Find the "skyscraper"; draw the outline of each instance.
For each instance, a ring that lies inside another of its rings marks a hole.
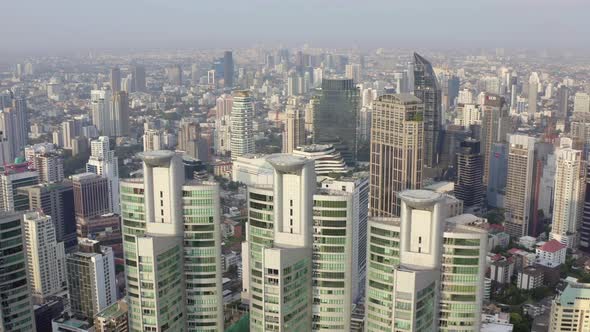
[[[27,163],[22,163],[20,164],[13,164],[0,167],[0,211],[4,211],[8,212],[15,211],[24,211],[29,209],[29,204],[28,197],[18,192],[18,188],[39,184],[39,176],[37,171],[29,171]]]
[[[110,81],[111,89],[114,93],[115,92],[121,91],[121,72],[119,67],[112,67],[110,71]]]
[[[91,99],[92,119],[93,123],[102,135],[109,136],[114,136],[113,128],[112,107],[112,92],[109,90],[91,90]]]
[[[294,149],[300,146],[305,144],[305,125],[304,112],[297,106],[288,106],[286,113],[285,127],[285,131],[283,135],[283,153],[292,153]]]
[[[41,184],[19,188],[18,192],[28,198],[29,204],[31,210],[43,211],[45,215],[50,216],[53,223],[56,235],[56,241],[64,243],[66,252],[71,252],[77,247],[76,228],[76,223],[74,207],[74,192],[71,182],[60,182],[62,183],[45,184]]]
[[[361,68],[360,64],[347,64],[345,68],[345,75],[347,79],[351,79],[356,83],[361,83]]]
[[[180,66],[181,65],[174,65],[166,67],[166,73],[168,81],[169,82],[174,85],[178,85],[176,86],[182,85],[182,70]]]
[[[127,93],[124,91],[117,91],[113,93],[112,106],[112,112],[113,116],[111,126],[112,136],[125,136],[129,135],[129,102]]]
[[[207,161],[209,158],[209,151],[207,142],[201,138],[201,131],[199,123],[194,119],[183,119],[181,122],[178,134],[178,149],[185,152],[188,155],[198,160]]]
[[[485,256],[487,252],[487,232],[484,227],[480,227],[483,221],[475,216],[467,214],[450,217],[448,204],[443,195],[434,192],[421,190],[408,190],[400,194],[402,202],[401,218],[369,218],[368,230],[367,277],[365,328],[368,332],[389,330],[426,331],[479,331],[485,269]]]
[[[312,103],[313,107],[313,142],[316,144],[332,144],[342,155],[347,163],[351,165],[356,162],[358,135],[357,131],[361,99],[359,90],[351,79],[323,79],[321,89],[314,98]]]
[[[23,219],[27,266],[28,273],[27,274],[34,301],[39,304],[44,302],[46,297],[57,294],[67,288],[66,276],[65,253],[64,242],[57,242],[55,226],[50,216],[46,216],[39,212],[30,212],[24,214]]]
[[[159,330],[164,326],[173,331],[185,330],[192,331],[223,331],[223,321],[221,275],[221,255],[219,189],[216,183],[186,182],[182,159],[172,151],[153,151],[142,154],[144,175],[143,180],[131,179],[121,181],[121,201],[124,232],[124,251],[126,266],[126,278],[130,313],[136,313],[129,316],[129,331]]]
[[[420,99],[424,104],[424,166],[432,168],[438,163],[438,156],[441,150],[440,146],[441,124],[442,119],[441,108],[441,91],[437,82],[437,78],[430,62],[418,54],[414,52],[413,75],[413,80],[414,84],[413,89],[414,95]]]
[[[312,259],[313,225],[313,195],[316,185],[313,161],[300,157],[284,154],[270,156],[266,159],[274,167],[274,186],[270,188],[249,187],[248,201],[250,220],[247,232],[247,241],[243,245],[245,271],[243,278],[244,285],[243,290],[250,303],[250,329],[258,331],[270,330],[281,331],[310,331],[312,326]]]
[[[134,83],[133,85],[135,89],[135,91],[142,92],[146,92],[147,88],[146,87],[146,74],[145,67],[142,65],[135,65],[133,69],[133,77]]]
[[[99,175],[107,179],[109,184],[109,197],[108,201],[111,212],[119,214],[120,212],[119,199],[119,184],[118,159],[115,155],[115,151],[111,150],[108,136],[102,136],[91,142],[91,155],[86,166],[86,171],[92,173]]]
[[[55,152],[42,152],[40,153],[36,153],[31,157],[26,160],[33,164],[33,169],[37,170],[39,174],[39,183],[51,183],[60,182],[64,179],[63,158],[61,155]]]
[[[509,131],[510,120],[505,103],[504,99],[497,95],[485,93],[483,97],[482,111],[483,115],[481,139],[481,151],[483,158],[483,182],[484,186],[488,185],[490,174],[490,160],[492,147],[494,143],[506,142],[506,135]]]
[[[475,212],[480,212],[484,207],[483,205],[485,192],[482,180],[483,166],[483,158],[480,152],[480,142],[473,139],[467,139],[460,143],[461,149],[456,156],[456,167],[457,177],[455,181],[455,187],[454,191],[456,198],[463,200],[465,209]]]
[[[401,94],[397,95],[384,95],[378,98],[373,104],[371,136],[370,173],[370,212],[372,216],[399,216],[401,206],[397,194],[405,189],[418,189],[422,186],[423,148],[425,143],[424,134],[424,104],[420,99],[410,94]]]
[[[563,292],[559,293],[552,302],[549,326],[549,331],[564,331],[581,332],[590,329],[590,320],[588,317],[590,310],[590,284],[576,283],[569,283]]]
[[[565,85],[560,85],[558,89],[557,96],[557,114],[558,118],[564,119],[567,116],[568,112],[569,90],[569,88]]]
[[[571,149],[571,140],[561,139],[569,141],[556,151],[556,165],[553,217],[550,238],[557,240],[569,248],[573,249],[577,248],[580,237],[579,230],[582,221],[584,200],[585,196],[585,171],[584,162],[582,156],[582,151]]]
[[[143,150],[144,152],[161,150],[163,148],[162,135],[159,130],[153,129],[149,129],[144,132],[144,135],[142,136],[143,142]]]
[[[79,251],[69,255],[66,259],[67,273],[67,277],[71,310],[74,315],[91,323],[93,323],[94,316],[107,307],[113,304],[117,300],[116,295],[115,271],[114,256],[111,248],[107,247],[101,247],[98,242],[88,239],[79,239]]]
[[[28,126],[26,100],[22,99],[13,99],[13,107],[11,107],[0,109],[0,132],[2,132],[4,137],[10,145],[10,149],[8,154],[12,160],[17,156],[22,155],[22,150],[27,144],[29,128]]]
[[[535,149],[536,139],[522,134],[511,134],[509,138],[507,178],[506,185],[506,194],[504,203],[504,207],[506,212],[506,220],[505,224],[506,232],[511,236],[517,238],[528,234],[529,229],[529,225],[532,220],[531,210],[533,181],[533,176],[535,161]]]
[[[233,101],[231,117],[231,155],[234,159],[249,153],[255,153],[255,147],[253,125],[254,111],[249,91],[236,91],[233,97]]]
[[[577,92],[574,96],[574,112],[577,113],[586,113],[590,112],[590,95],[587,93],[581,92]]]
[[[223,61],[224,81],[224,85],[225,89],[232,88],[234,84],[233,79],[234,81],[234,65],[233,60],[232,51],[225,51],[224,54]]]
[[[579,245],[581,250],[588,252],[590,252],[590,193],[590,174],[590,163],[586,163],[585,167],[586,177],[584,188],[586,194],[584,202],[582,219],[579,231],[580,236]]]
[[[76,218],[91,218],[112,212],[111,207],[109,185],[109,179],[106,178],[91,172],[76,174],[71,177],[73,186],[75,205],[75,212]]]
[[[216,118],[217,120],[221,119],[226,116],[231,115],[231,114],[233,107],[233,99],[232,95],[228,94],[222,94],[216,101]]]
[[[2,245],[0,252],[3,262],[0,271],[0,308],[3,312],[0,316],[0,331],[23,332],[35,331],[35,321],[33,307],[31,301],[30,286],[27,280],[25,246],[23,233],[22,214],[16,213],[4,213],[0,215],[0,238],[2,238]]]
[[[529,78],[528,102],[528,116],[529,120],[533,120],[537,112],[538,89],[540,82],[539,76],[536,72],[532,72]]]

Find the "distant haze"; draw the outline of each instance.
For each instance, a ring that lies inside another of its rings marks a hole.
[[[96,0],[4,0],[0,22],[2,40],[0,52],[21,52],[66,51],[92,49],[201,48],[232,48],[250,46],[257,44],[293,46],[308,43],[313,46],[344,47],[434,47],[451,48],[455,47],[560,48],[590,48],[590,0],[316,0]]]

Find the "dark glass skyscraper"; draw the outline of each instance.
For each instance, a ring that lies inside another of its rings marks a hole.
[[[146,77],[145,67],[141,65],[135,65],[134,68],[133,74],[134,84],[135,90],[139,92],[145,92],[146,90]]]
[[[224,52],[223,63],[224,87],[229,88],[233,87],[234,69],[234,65],[233,60],[232,51],[226,51]]]
[[[347,164],[353,164],[356,160],[358,135],[357,134],[360,104],[359,90],[351,79],[323,79],[321,89],[312,102],[313,106],[313,141],[317,144],[333,144],[336,150],[340,152]]]
[[[441,91],[438,85],[436,76],[430,62],[418,54],[414,52],[414,95],[422,100],[424,104],[424,166],[429,167],[433,167],[437,165],[440,151],[441,117]]]
[[[580,227],[580,240],[579,245],[581,250],[588,252],[590,252],[590,165],[588,165],[586,170],[587,172],[586,182],[585,189],[585,201],[583,207],[583,214],[582,221]]]
[[[463,200],[466,209],[470,208],[479,211],[483,206],[484,192],[484,188],[482,180],[483,170],[483,157],[480,151],[480,142],[474,139],[469,138],[460,143],[460,150],[456,156],[456,161],[457,177],[455,181],[455,196],[459,199]]]

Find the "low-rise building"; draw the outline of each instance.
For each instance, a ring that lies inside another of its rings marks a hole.
[[[539,287],[543,285],[544,274],[542,270],[531,266],[530,266],[523,269],[522,271],[518,272],[517,287],[521,289],[530,290]]]
[[[555,267],[559,266],[565,262],[566,257],[567,247],[563,244],[556,240],[551,240],[536,249],[536,263],[548,267]]]

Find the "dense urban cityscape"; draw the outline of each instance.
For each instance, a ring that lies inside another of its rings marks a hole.
[[[73,52],[0,55],[0,332],[57,331],[83,332],[268,331],[377,331],[590,332],[590,53],[583,51],[546,48],[452,48],[356,47],[326,47],[310,43],[287,46],[278,43],[273,46],[123,50],[92,49]]]

